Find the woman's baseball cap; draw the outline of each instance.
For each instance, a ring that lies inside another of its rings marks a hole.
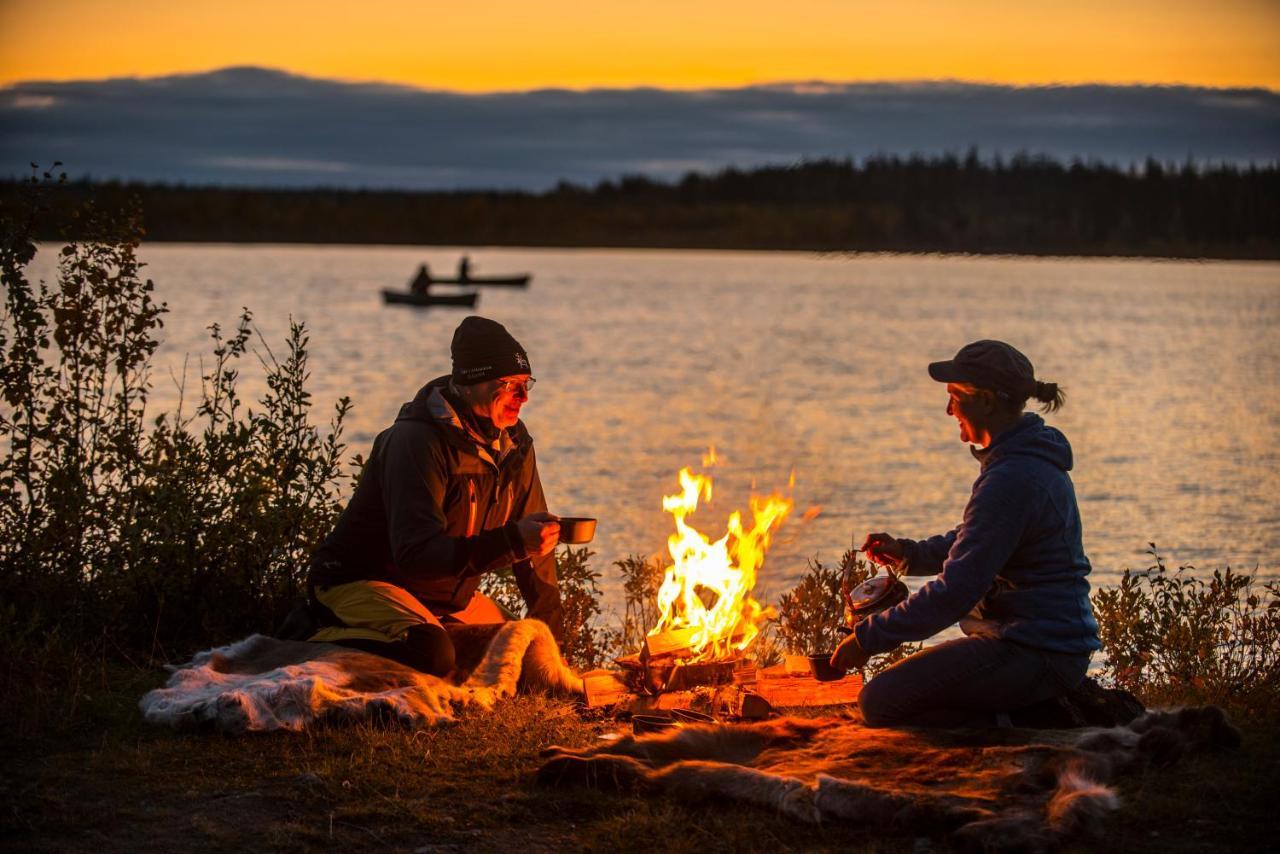
[[[953,359],[931,363],[928,367],[929,375],[938,382],[968,384],[991,390],[1012,398],[1028,398],[1036,393],[1038,383],[1035,378],[1033,365],[1025,355],[1005,342],[984,339],[970,343],[961,348]]]

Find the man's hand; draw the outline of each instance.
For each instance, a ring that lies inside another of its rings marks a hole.
[[[905,551],[902,545],[897,539],[886,533],[872,533],[867,535],[861,550],[870,560],[880,565],[896,567],[905,557]]]
[[[870,654],[865,652],[858,642],[855,635],[850,633],[841,643],[830,659],[831,666],[843,673],[853,669],[863,669],[870,658]]]
[[[558,517],[547,512],[537,512],[529,515],[517,522],[517,527],[527,554],[531,557],[540,557],[552,551],[558,543],[560,529]]]

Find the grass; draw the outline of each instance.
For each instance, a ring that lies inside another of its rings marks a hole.
[[[853,826],[808,827],[755,809],[691,806],[660,798],[602,796],[588,791],[536,789],[530,778],[546,745],[589,745],[615,724],[580,719],[571,705],[539,696],[508,700],[493,714],[467,714],[454,728],[414,731],[369,726],[322,729],[308,734],[178,734],[144,724],[135,706],[140,694],[164,680],[161,673],[107,664],[94,678],[81,682],[75,704],[48,705],[47,712],[73,708],[69,715],[46,720],[38,733],[27,723],[4,729],[0,846],[25,851],[308,851],[333,848],[441,852],[469,850],[701,851],[830,850],[881,852],[919,850],[911,835],[873,837]],[[1242,752],[1202,757],[1128,781],[1121,787],[1126,807],[1107,824],[1106,845],[1116,851],[1259,851],[1277,831],[1272,795],[1280,750],[1274,729],[1251,724]]]

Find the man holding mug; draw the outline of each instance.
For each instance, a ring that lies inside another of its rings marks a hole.
[[[429,382],[400,411],[394,423],[377,436],[357,488],[334,528],[313,557],[307,586],[312,608],[323,626],[310,640],[338,643],[388,657],[434,675],[445,676],[454,669],[454,648],[444,624],[496,623],[512,618],[478,590],[482,574],[511,565],[531,617],[545,621],[559,640],[563,617],[553,552],[559,537],[558,520],[547,511],[530,435],[518,417],[534,382],[526,352],[500,323],[472,315],[458,325],[451,343],[452,373]]]

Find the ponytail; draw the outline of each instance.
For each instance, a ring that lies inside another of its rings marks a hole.
[[[1055,412],[1061,408],[1065,402],[1065,391],[1055,383],[1049,383],[1036,381],[1032,397],[1042,403],[1041,410],[1047,413]]]

